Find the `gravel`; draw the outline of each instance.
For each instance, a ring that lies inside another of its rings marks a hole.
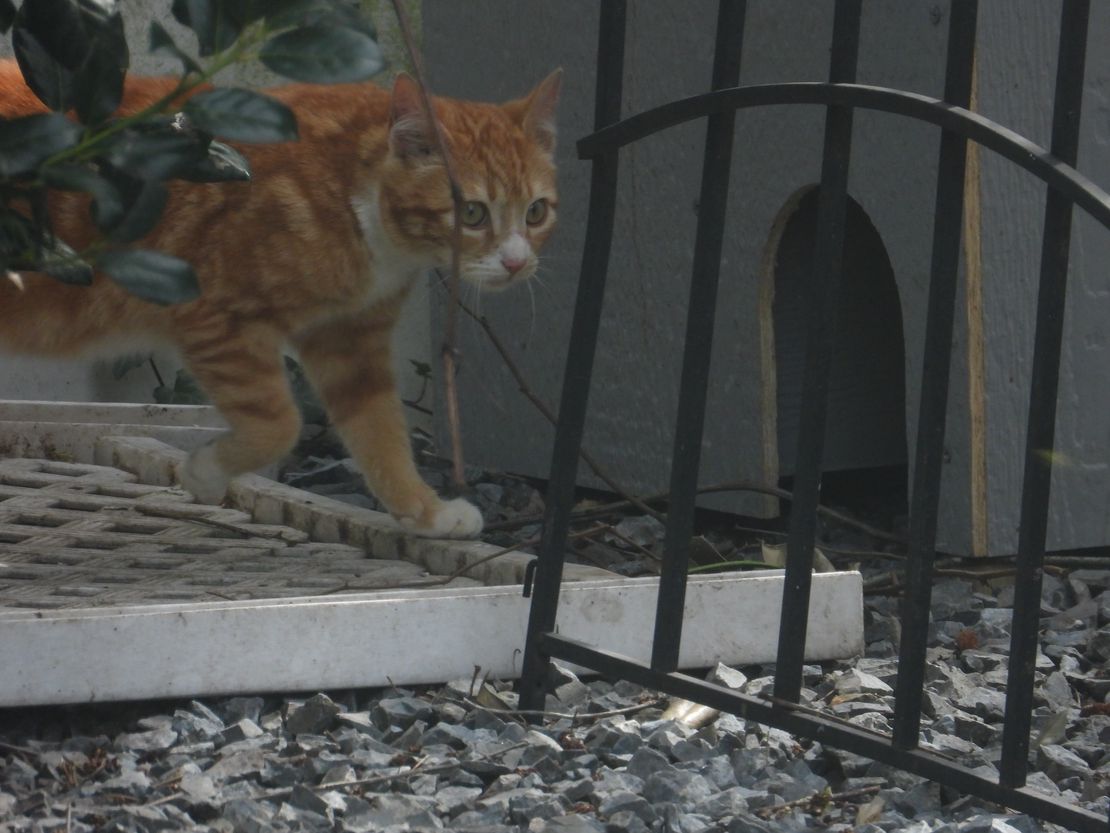
[[[580,679],[565,668],[555,668],[543,723],[531,725],[510,712],[517,702],[509,683],[466,679],[426,688],[329,692],[0,711],[0,833],[31,831],[338,831],[386,833],[408,831],[669,833],[799,831],[1026,833],[1059,829],[869,760],[739,718],[671,704],[633,683]],[[1032,787],[1105,815],[1110,807],[1110,572],[1092,569],[1045,576],[1035,698]],[[935,584],[924,702],[922,744],[994,776],[1000,751],[1012,589],[950,577]],[[897,667],[898,601],[894,595],[866,596],[866,656],[805,668],[803,702],[864,727],[888,732]],[[489,521],[530,514],[541,508],[534,490],[514,478],[484,476],[476,491]],[[630,518],[618,523],[612,541],[591,541],[578,551],[617,563],[611,545],[634,547],[623,563],[649,564],[661,531],[651,518]],[[306,488],[362,503],[355,473],[344,460],[307,458],[290,477]],[[770,688],[773,666],[714,669],[715,680],[756,696]],[[536,532],[528,526],[505,534],[508,544]],[[711,547],[732,557],[727,541],[711,541]]]
[[[963,833],[1054,830],[1054,826],[1011,813],[883,765],[726,714],[696,726],[665,716],[660,697],[633,684],[581,679],[560,667],[542,725],[527,724],[509,712],[516,699],[505,682],[461,680],[432,688],[320,693],[304,698],[267,696],[7,711],[0,715],[0,831],[403,831],[660,831],[941,831]],[[1101,644],[1110,630],[1105,611],[1106,576],[1096,570],[1045,588],[1045,615],[1067,625],[1045,632],[1037,679],[1032,787],[1096,811],[1110,812],[1110,711]],[[923,743],[993,775],[999,758],[1008,622],[995,600],[966,581],[946,579],[937,585],[940,614],[929,654]],[[869,650],[867,656],[805,669],[809,703],[871,728],[888,728],[896,660]],[[896,602],[882,595],[867,599],[868,643],[882,643]],[[716,677],[751,694],[765,690],[773,668],[717,669]],[[945,637],[944,621],[958,623],[964,650]]]

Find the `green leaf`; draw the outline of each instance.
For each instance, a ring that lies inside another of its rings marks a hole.
[[[164,180],[176,177],[203,161],[207,155],[207,138],[194,132],[166,127],[153,131],[125,130],[115,137],[105,157],[113,166],[130,174],[145,179]]]
[[[274,142],[295,140],[298,136],[295,115],[286,105],[270,97],[244,89],[234,88],[218,88],[200,94],[189,99],[183,111],[198,128],[208,133],[229,139],[247,142]]]
[[[352,2],[345,3],[332,0],[255,0],[264,6],[264,13],[267,24],[273,30],[316,25],[327,25],[356,30],[376,40],[377,36],[372,20],[360,11],[360,4]]]
[[[325,425],[328,421],[327,412],[307,378],[301,366],[293,359],[287,356],[284,360],[290,391],[296,404],[302,415],[302,419],[306,424]]]
[[[33,171],[47,158],[77,143],[81,135],[81,128],[61,114],[52,112],[34,115],[0,123],[0,177],[8,178]]]
[[[135,178],[122,172],[113,172],[112,180],[122,196],[123,212],[119,219],[110,224],[103,222],[107,219],[98,212],[94,213],[94,219],[113,241],[121,243],[133,242],[143,237],[152,231],[160,219],[168,197],[168,191],[162,183],[155,180]]]
[[[240,34],[243,24],[242,13],[242,3],[229,0],[173,0],[171,11],[176,20],[192,29],[197,37],[199,55],[206,57],[226,49],[233,44]]]
[[[213,141],[209,144],[207,156],[197,164],[178,175],[182,178],[194,182],[203,182],[250,181],[251,175],[249,164],[246,158],[234,148],[217,141]]]
[[[0,258],[5,269],[18,269],[21,265],[27,267],[34,259],[36,250],[43,235],[43,230],[37,227],[26,217],[3,204],[0,208]]]
[[[276,73],[297,80],[318,83],[338,83],[365,80],[382,69],[384,61],[378,44],[368,35],[346,28],[322,24],[288,31],[267,42],[261,49],[259,57],[263,64]]]
[[[114,184],[91,167],[83,165],[61,165],[44,168],[41,175],[48,186],[61,190],[85,192],[91,195],[93,200],[90,210],[94,221],[102,230],[115,226],[122,220],[124,212],[123,196]]]
[[[15,17],[12,36],[13,50],[28,85],[50,109],[65,111],[76,104],[83,110],[86,103],[97,118],[114,96],[113,89],[122,84],[122,72],[128,65],[128,54],[121,15],[114,0],[25,0]],[[79,112],[83,120],[87,113]]]
[[[127,59],[126,51],[121,53],[97,46],[92,50],[73,80],[74,109],[82,123],[90,125],[99,124],[111,117],[119,106],[122,98],[126,65],[120,65],[121,58]]]
[[[85,261],[67,244],[55,237],[51,236],[50,240],[43,245],[38,264],[38,269],[64,283],[82,285],[91,285],[93,278],[93,268]]]
[[[184,370],[179,370],[176,375],[174,384],[172,388],[160,385],[154,389],[153,394],[155,401],[160,404],[186,404],[199,405],[208,404],[209,401],[193,377]]]
[[[108,251],[98,256],[96,266],[118,284],[141,299],[163,305],[182,303],[194,300],[199,297],[200,291],[194,270],[188,263],[178,258],[157,251],[139,249]]]
[[[61,112],[69,109],[72,101],[72,72],[52,57],[36,36],[25,30],[21,29],[17,26],[12,33],[12,45],[17,61],[27,85],[44,104],[53,110]]]
[[[73,81],[74,107],[81,121],[86,124],[98,124],[111,116],[119,106],[122,96],[125,74],[129,66],[129,52],[122,17],[112,2],[101,5],[99,0],[83,0],[82,5],[82,20],[88,36],[86,55],[75,73]]]
[[[0,264],[4,269],[43,272],[63,282],[86,285],[92,282],[93,270],[72,248],[52,234],[47,227],[5,207],[0,212]]]
[[[16,17],[17,11],[13,0],[0,0],[0,33],[7,33],[11,27]]]
[[[154,54],[165,54],[176,58],[181,61],[185,69],[190,72],[200,72],[201,68],[199,63],[183,50],[179,48],[173,38],[157,20],[151,22],[149,32],[149,53]]]

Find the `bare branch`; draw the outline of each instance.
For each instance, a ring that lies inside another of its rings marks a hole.
[[[448,280],[448,288],[452,302],[448,307],[444,330],[444,339],[441,351],[444,371],[444,393],[452,450],[452,469],[455,486],[462,487],[466,486],[462,448],[456,377],[460,356],[457,346],[457,320],[456,305],[459,299],[462,194],[441,125],[433,109],[420,54],[415,46],[407,14],[400,0],[391,0],[418,86],[424,112],[432,129],[432,137],[443,162],[450,189],[454,210],[451,268]]]

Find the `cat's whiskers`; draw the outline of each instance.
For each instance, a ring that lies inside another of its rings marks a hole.
[[[546,292],[549,298],[554,299],[555,297],[555,293],[547,283],[542,279],[539,268],[536,273],[531,279],[530,283],[534,282]]]

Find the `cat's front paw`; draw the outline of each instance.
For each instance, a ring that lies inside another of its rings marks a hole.
[[[228,478],[217,458],[215,446],[210,444],[191,453],[183,466],[179,470],[179,479],[183,488],[192,494],[200,504],[219,505],[225,496],[229,482]]]
[[[432,512],[426,512],[424,518],[430,517],[430,521],[412,517],[399,518],[400,523],[410,532],[423,537],[464,539],[477,537],[483,527],[483,519],[480,511],[472,504],[461,497],[447,501],[438,501]]]

